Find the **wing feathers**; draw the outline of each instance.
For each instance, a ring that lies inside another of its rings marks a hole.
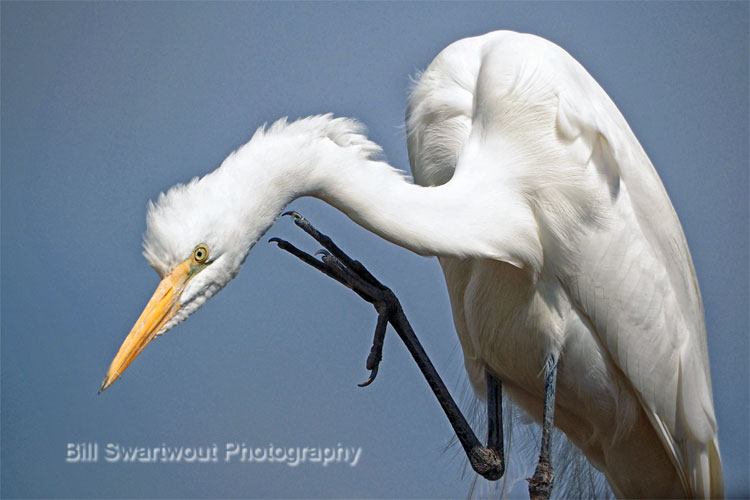
[[[609,190],[615,224],[583,238],[573,293],[584,313],[592,319],[596,332],[638,393],[643,406],[672,461],[688,496],[713,497],[722,491],[722,473],[717,443],[702,307],[692,263],[678,219],[656,172],[624,120],[604,92],[595,84],[586,95],[561,93],[556,126],[564,140],[581,155],[588,153],[588,166]],[[609,107],[597,115],[592,111]],[[610,124],[600,117],[615,120]]]

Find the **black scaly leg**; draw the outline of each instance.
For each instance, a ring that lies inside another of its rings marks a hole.
[[[487,447],[494,450],[502,456],[503,454],[503,438],[502,415],[502,386],[500,381],[487,371],[487,399],[488,421],[488,428]]]
[[[529,485],[529,495],[532,500],[538,500],[549,499],[552,489],[554,481],[554,473],[550,457],[550,436],[553,425],[555,398],[557,368],[558,356],[554,354],[549,356],[545,368],[545,389],[543,413],[541,447],[539,461],[533,477],[528,479]]]
[[[382,349],[387,324],[390,323],[404,343],[419,367],[450,422],[474,470],[487,479],[496,480],[503,476],[504,470],[501,411],[501,390],[499,382],[488,374],[488,402],[489,420],[488,447],[482,446],[444,384],[422,347],[409,323],[395,294],[387,287],[378,281],[362,264],[346,255],[329,237],[319,232],[305,219],[295,212],[288,212],[283,215],[292,215],[296,224],[321,244],[326,250],[317,253],[323,256],[320,260],[298,249],[285,240],[271,238],[279,247],[351,289],[366,301],[372,303],[378,313],[378,321],[371,350],[367,361],[370,377],[361,386],[368,385],[375,379],[382,356]]]

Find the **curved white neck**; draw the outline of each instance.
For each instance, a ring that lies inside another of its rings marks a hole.
[[[503,229],[488,221],[491,217],[487,203],[476,196],[473,187],[455,179],[441,186],[423,187],[408,182],[402,173],[376,158],[379,148],[359,133],[357,124],[351,120],[315,117],[288,124],[276,124],[267,131],[256,134],[251,141],[227,159],[221,169],[225,174],[225,182],[236,183],[236,188],[248,194],[243,200],[245,216],[257,221],[259,214],[266,220],[261,231],[265,232],[289,203],[298,197],[314,196],[337,208],[363,227],[396,244],[422,255],[493,258],[521,265],[521,261],[498,242]],[[257,240],[260,234],[251,236]]]

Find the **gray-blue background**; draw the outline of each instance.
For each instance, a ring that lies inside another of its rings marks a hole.
[[[593,74],[621,109],[658,169],[684,226],[704,297],[716,407],[728,494],[748,496],[748,3],[499,3],[491,4],[51,3],[1,3],[2,24],[2,497],[465,497],[471,478],[461,478],[463,459],[442,451],[452,431],[403,346],[389,335],[379,378],[369,389],[359,389],[375,319],[372,308],[346,290],[269,245],[258,244],[238,278],[190,320],[151,344],[116,384],[100,397],[95,393],[106,368],[159,280],[140,255],[146,201],[175,183],[212,170],[264,121],[330,111],[363,120],[394,166],[408,167],[402,123],[411,73],[426,67],[439,50],[456,39],[501,28],[537,33],[563,46]],[[439,265],[376,238],[317,200],[302,200],[293,204],[397,291],[425,346],[452,390],[460,393],[462,365]],[[83,441],[148,446],[208,445],[239,441],[252,446],[362,446],[359,465],[181,464],[66,464],[66,444]],[[287,220],[269,231],[315,249]]]

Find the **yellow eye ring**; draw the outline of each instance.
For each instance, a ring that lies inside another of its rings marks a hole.
[[[207,245],[201,244],[194,249],[193,254],[193,258],[195,262],[200,264],[205,263],[208,259],[209,255],[209,251]]]

